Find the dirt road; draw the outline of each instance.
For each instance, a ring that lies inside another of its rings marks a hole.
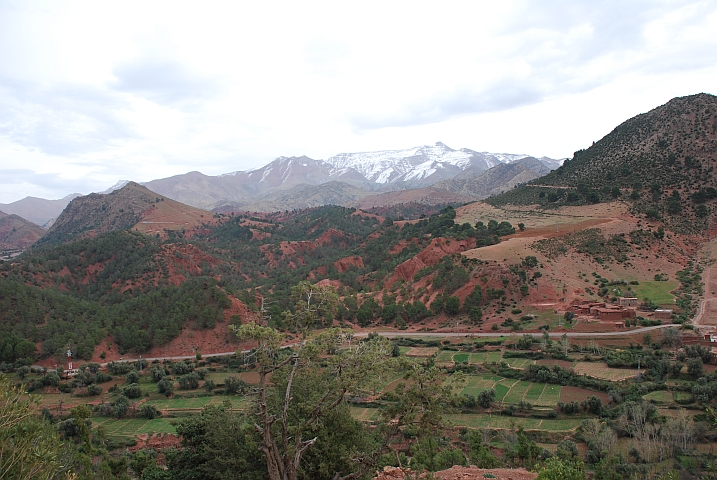
[[[434,338],[467,337],[474,338],[487,337],[491,338],[506,337],[513,335],[521,335],[529,332],[493,333],[494,332],[478,333],[456,332],[411,332],[390,331],[386,332],[376,332],[385,337],[390,338]],[[567,334],[568,338],[586,338],[597,337],[601,338],[630,335],[636,335],[664,328],[681,328],[680,324],[667,324],[640,328],[633,330],[617,331],[613,332],[549,332],[550,338],[560,338],[565,333]],[[155,360],[181,360],[195,358],[195,354],[188,356],[152,357],[141,357],[144,360],[151,362]],[[230,355],[237,353],[236,351],[225,352],[206,354],[202,354],[202,358]],[[369,332],[361,332],[355,334],[355,338],[364,338],[368,336]],[[129,356],[118,361],[138,361],[140,357],[130,357]],[[250,350],[244,350],[240,353],[248,353]],[[543,335],[532,332],[530,333],[534,335]],[[106,363],[101,364],[105,367]]]
[[[699,303],[696,315],[692,323],[696,328],[703,327],[708,327],[717,328],[717,238],[707,243],[703,248],[701,261],[705,266],[702,276],[702,281],[704,288],[704,297]]]

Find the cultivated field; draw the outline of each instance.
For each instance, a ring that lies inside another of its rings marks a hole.
[[[637,369],[610,368],[605,364],[601,362],[578,362],[574,367],[574,372],[595,378],[613,381],[619,381],[634,377],[638,374]]]

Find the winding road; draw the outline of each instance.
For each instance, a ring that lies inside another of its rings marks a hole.
[[[472,332],[413,332],[391,331],[375,332],[387,338],[439,338],[458,337],[479,338],[483,337],[496,338],[527,334],[542,335],[542,333],[530,332],[516,332],[506,333],[482,332],[478,333]],[[568,331],[560,332],[549,332],[550,338],[560,338],[563,334],[567,334],[568,338],[602,338],[620,336],[641,334],[664,328],[680,328],[681,324],[665,324],[656,326],[642,327],[637,329],[620,331],[606,332],[572,332]],[[159,361],[166,360],[179,360],[195,358],[197,355],[187,355],[185,356],[153,357],[142,357],[142,359],[151,362],[155,360]],[[201,354],[202,358],[232,355],[236,353],[236,349],[228,352]],[[353,335],[357,338],[366,338],[370,332],[360,332]],[[131,357],[123,358],[118,362],[127,361],[139,361],[139,357]],[[242,350],[242,353],[249,353],[251,350]],[[100,364],[105,366],[107,363]],[[283,348],[285,348],[292,345],[288,345]]]

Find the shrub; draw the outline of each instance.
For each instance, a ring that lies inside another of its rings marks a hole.
[[[142,392],[140,387],[137,383],[133,383],[124,387],[122,390],[123,395],[130,399],[134,399],[142,397]]]
[[[195,389],[199,387],[199,383],[200,377],[195,371],[191,373],[183,376],[178,379],[179,386],[183,389]]]
[[[143,404],[140,411],[141,411],[142,416],[150,420],[161,416],[161,412],[153,405],[147,404]]]
[[[164,377],[157,383],[158,391],[168,397],[171,395],[174,389],[174,382],[168,377]]]

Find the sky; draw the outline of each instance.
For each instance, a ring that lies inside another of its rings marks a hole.
[[[74,193],[102,192],[120,180],[147,181],[193,171],[213,175],[261,167],[279,156],[306,156],[322,160],[339,153],[411,148],[441,141],[452,148],[564,158],[602,138],[620,123],[680,96],[717,91],[717,1],[578,1],[486,1],[236,2],[190,2],[0,1],[0,203],[9,203],[27,196],[55,199]]]

